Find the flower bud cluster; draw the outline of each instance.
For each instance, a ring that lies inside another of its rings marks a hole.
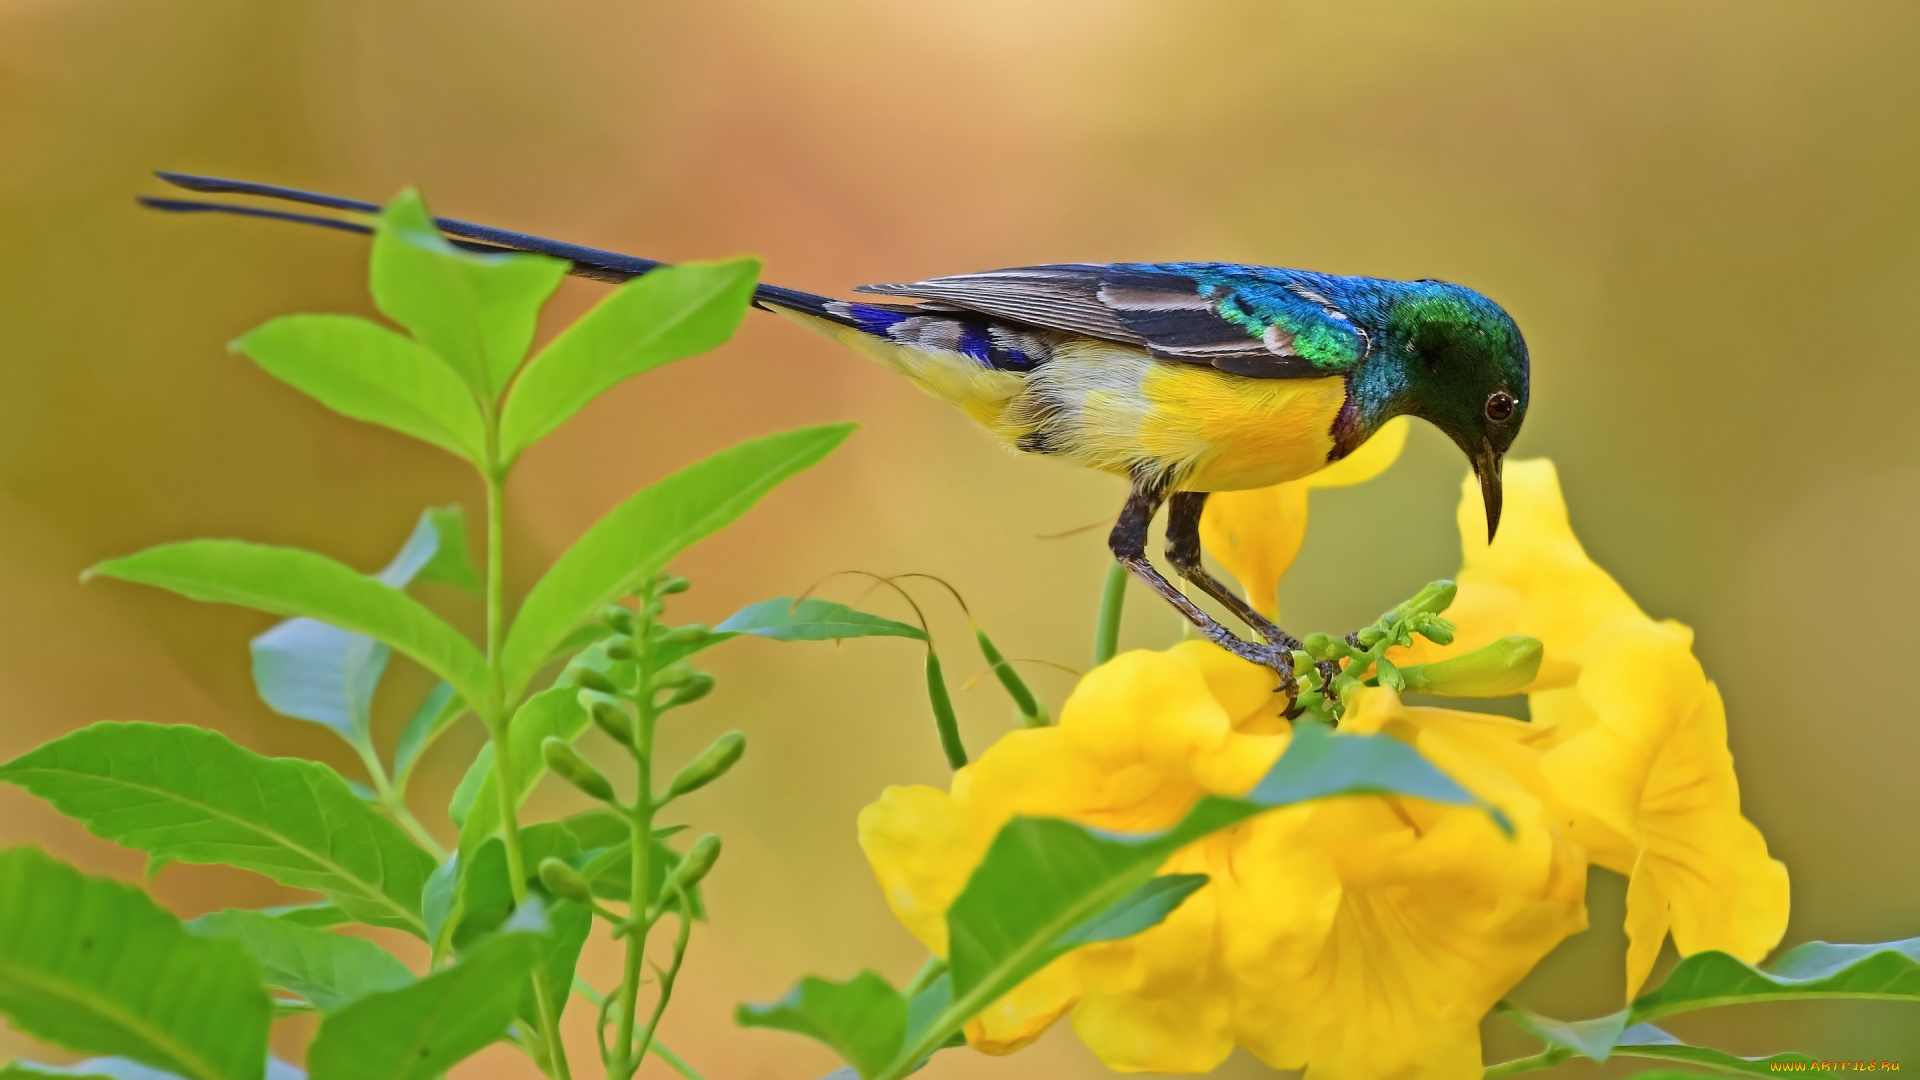
[[[655,787],[652,778],[654,729],[664,713],[707,697],[715,687],[714,677],[687,661],[696,652],[727,637],[701,624],[669,625],[663,622],[664,598],[687,590],[687,579],[661,574],[645,584],[630,603],[606,605],[599,615],[600,635],[570,660],[555,684],[573,689],[580,708],[592,725],[628,752],[639,772],[638,793],[629,806],[616,792],[613,781],[573,746],[574,736],[551,735],[541,742],[541,755],[548,769],[584,794],[610,806],[634,823],[635,836],[652,835],[654,815],[672,801],[722,778],[744,755],[747,740],[739,731],[726,732],[679,770],[664,790]],[[541,883],[554,897],[587,904],[615,923],[616,934],[642,930],[689,898],[719,857],[720,838],[707,834],[674,862],[649,904],[626,916],[614,916],[594,903],[591,885],[575,863],[558,857],[543,860],[536,871]],[[656,845],[644,858],[666,857]]]

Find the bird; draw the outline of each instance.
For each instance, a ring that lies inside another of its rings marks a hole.
[[[1130,490],[1108,539],[1112,556],[1193,624],[1201,636],[1237,656],[1272,669],[1290,699],[1297,694],[1292,655],[1302,644],[1210,574],[1201,561],[1200,522],[1209,494],[1299,480],[1347,456],[1395,416],[1409,415],[1434,425],[1466,455],[1482,494],[1490,543],[1499,528],[1502,463],[1529,409],[1530,358],[1521,330],[1506,310],[1479,291],[1439,279],[1398,280],[1222,262],[1042,264],[851,289],[877,300],[846,300],[765,283],[756,286],[754,304],[835,339],[962,410],[996,439],[1020,454],[1050,457],[1125,478]],[[576,276],[622,283],[666,263],[454,219],[434,219],[457,246],[484,253],[531,252],[567,260]],[[276,185],[160,171],[162,181],[199,194],[253,196],[361,214],[379,214],[379,204]],[[142,196],[139,202],[161,211],[226,213],[371,234],[365,222],[241,203]],[[1167,511],[1165,558],[1174,572],[1243,621],[1259,640],[1247,640],[1216,620],[1157,569],[1147,554],[1149,525],[1163,505]]]

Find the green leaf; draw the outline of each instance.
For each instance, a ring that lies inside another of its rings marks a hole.
[[[259,914],[305,927],[324,929],[341,925],[352,921],[350,917],[336,905],[329,903],[282,906],[260,910]]]
[[[356,797],[342,778],[321,763],[289,758],[269,759],[238,746],[221,733],[184,725],[103,722],[66,735],[0,767],[0,780],[23,786],[100,836],[129,847],[186,863],[225,863],[267,876],[285,885],[318,891],[359,921],[425,933],[419,899],[434,862],[394,824]]]
[[[309,618],[294,618],[281,623],[251,640],[250,649],[255,689],[270,708],[282,715],[327,725],[356,747],[368,745],[371,702],[390,655],[388,647],[365,635],[355,633]],[[466,567],[464,549],[446,555],[450,529],[454,543],[464,546],[464,517],[456,506],[426,510],[401,549],[375,579],[393,589],[403,588],[436,567]]]
[[[435,538],[428,557],[413,579],[418,583],[446,584],[476,594],[482,593],[484,583],[470,557],[466,519],[462,508],[455,503],[447,506],[429,508],[423,515],[423,522],[432,528]]]
[[[983,629],[976,624],[974,628],[977,647],[1019,712],[1024,727],[1042,727],[1050,725],[1050,717],[1013,666],[1004,656]]]
[[[417,192],[408,189],[388,205],[377,226],[371,260],[371,289],[376,306],[431,350],[483,400],[493,401],[509,381],[531,344],[539,311],[567,272],[567,262],[533,254],[492,255],[469,252],[451,245],[438,231]]]
[[[874,1077],[896,1058],[907,1033],[909,1003],[881,975],[865,970],[849,981],[837,983],[813,977],[804,978],[780,1001],[766,1005],[743,1004],[736,1009],[736,1022],[743,1027],[771,1028],[801,1034],[830,1046],[863,1077]]]
[[[1715,1049],[1688,1044],[1652,1025],[1642,1024],[1628,1028],[1613,1053],[1617,1056],[1668,1061],[1705,1068],[1721,1073],[1736,1075],[1768,1076],[1784,1071],[1802,1071],[1827,1075],[1823,1069],[1785,1070],[1775,1067],[1786,1063],[1811,1064],[1817,1060],[1801,1053],[1787,1052],[1750,1058]]]
[[[473,644],[419,603],[399,591],[331,559],[308,551],[228,540],[197,540],[157,547],[97,565],[84,576],[102,575],[166,588],[196,600],[236,604],[283,615],[307,617],[373,638],[411,657],[452,685],[470,701],[484,700],[486,661]]]
[[[306,618],[286,620],[250,641],[251,669],[256,691],[269,708],[283,716],[319,723],[330,728],[354,745],[368,743],[371,702],[391,654],[389,648],[369,637]]]
[[[0,1009],[20,1031],[38,1039],[76,1049],[124,1057],[193,1080],[261,1080],[265,1066],[272,1006],[257,963],[236,943],[197,938],[138,889],[108,879],[85,876],[36,849],[21,847],[0,851]]]
[[[202,916],[187,923],[187,928],[200,936],[238,941],[259,961],[268,985],[297,995],[323,1012],[331,1012],[366,994],[396,989],[413,983],[413,975],[404,964],[372,941],[316,929],[254,911],[231,909]]]
[[[1171,874],[1152,878],[1098,916],[1061,935],[1058,941],[1068,948],[1124,939],[1145,931],[1164,921],[1190,896],[1208,883],[1207,874]]]
[[[734,334],[750,303],[761,264],[756,259],[747,258],[718,263],[690,263],[656,269],[623,285],[562,333],[533,359],[514,385],[504,407],[501,424],[501,458],[509,463],[607,389],[647,370],[716,348]]]
[[[1659,986],[1641,995],[1626,1010],[1584,1021],[1556,1021],[1503,1001],[1497,1010],[1550,1047],[1604,1062],[1610,1054],[1623,1054],[1636,1032],[1659,1031],[1646,1022],[1681,1013],[1726,1005],[1802,999],[1859,999],[1920,1001],[1920,937],[1881,944],[1832,944],[1814,941],[1796,947],[1762,968],[1717,951],[1697,953],[1681,960]]]
[[[0,1080],[45,1080],[49,1077],[60,1077],[66,1080],[179,1080],[177,1074],[162,1071],[126,1058],[109,1057],[89,1059],[70,1066],[55,1066],[18,1060],[0,1069]],[[266,1080],[306,1080],[306,1073],[280,1060],[269,1058],[266,1065]]]
[[[1765,1076],[1783,1071],[1808,1072],[1827,1075],[1822,1069],[1781,1069],[1776,1066],[1788,1063],[1807,1065],[1817,1060],[1806,1055],[1790,1052],[1754,1057],[1743,1057],[1712,1048],[1688,1044],[1660,1028],[1644,1023],[1621,1028],[1616,1015],[1598,1020],[1571,1023],[1554,1020],[1504,1002],[1495,1010],[1548,1046],[1542,1054],[1523,1061],[1532,1068],[1547,1067],[1581,1056],[1603,1063],[1613,1056],[1668,1061],[1709,1069],[1721,1074]],[[1501,1064],[1489,1067],[1489,1075],[1507,1075]],[[1663,1075],[1666,1070],[1638,1075]]]
[[[447,966],[405,988],[364,996],[325,1018],[307,1053],[311,1080],[429,1080],[506,1035],[533,968],[543,952],[545,932],[544,918],[537,903],[529,905],[499,933]]]
[[[387,427],[434,445],[474,463],[484,462],[484,424],[471,389],[430,350],[399,334],[364,319],[337,315],[295,315],[274,319],[234,342],[232,347],[248,356],[271,374],[347,417]]]
[[[593,921],[593,913],[586,905],[547,896],[545,902],[551,929],[545,940],[545,946],[535,967],[535,977],[543,981],[557,1021],[563,1016],[571,999],[574,975]],[[521,999],[517,1015],[533,1030],[537,1030],[539,1019],[536,1000],[530,983]]]
[[[1613,1055],[1656,1058],[1710,1067],[1725,1072],[1769,1073],[1771,1062],[1812,1060],[1793,1053],[1750,1059],[1681,1043],[1647,1021],[1699,1009],[1756,1002],[1813,999],[1859,999],[1920,1001],[1920,937],[1881,944],[1832,944],[1816,941],[1796,947],[1762,968],[1714,950],[1683,958],[1659,986],[1641,995],[1626,1010],[1585,1021],[1558,1021],[1503,1002],[1497,1010],[1548,1046],[1548,1055],[1560,1060],[1576,1055],[1603,1062]]]
[[[941,661],[930,645],[925,652],[924,671],[929,701],[936,723],[936,729],[943,753],[951,769],[957,770],[967,766],[969,758],[959,731],[957,714],[946,686]]]
[[[461,882],[461,920],[451,937],[455,950],[465,951],[507,923],[516,909],[503,840],[497,836],[488,839],[474,851]],[[521,833],[523,860],[528,885],[538,886],[537,867],[542,858],[554,857],[569,861],[579,853],[577,841],[571,832],[558,823],[549,822],[528,826]]]
[[[717,633],[751,635],[781,641],[820,641],[876,636],[889,636],[925,641],[928,636],[919,627],[854,609],[844,604],[809,597],[797,600],[777,598],[756,603],[740,610],[714,628]]]
[[[548,769],[540,746],[548,736],[556,736],[570,743],[586,730],[590,720],[578,702],[577,687],[553,687],[528,699],[513,715],[506,738],[512,757],[517,806],[522,803]],[[460,829],[459,850],[470,852],[500,828],[500,803],[494,766],[493,744],[489,744],[475,760],[456,792],[453,815]]]
[[[460,908],[462,879],[465,863],[457,849],[429,875],[422,892],[422,906],[426,929],[425,936],[431,948],[431,961],[435,965],[452,950],[452,935],[464,915]]]
[[[1702,1008],[1761,1001],[1815,998],[1845,998],[1920,1001],[1920,937],[1879,944],[1832,944],[1814,941],[1793,948],[1762,969],[1720,952],[1701,952],[1680,961],[1659,987],[1640,996],[1629,1009],[1631,1021],[1636,1023]]]
[[[403,730],[395,750],[394,771],[395,784],[402,787],[423,754],[451,724],[468,711],[467,701],[455,695],[450,684],[442,681],[430,692]]]
[[[783,432],[742,443],[685,468],[635,494],[600,520],[549,569],[528,595],[508,635],[503,652],[508,697],[516,697],[569,631],[664,566],[672,557],[696,541],[735,520],[782,481],[820,461],[852,432],[852,424],[834,424]]]

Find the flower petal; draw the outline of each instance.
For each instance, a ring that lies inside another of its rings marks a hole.
[[[879,801],[863,809],[858,818],[859,841],[896,917],[932,952],[943,957],[947,951],[946,910],[964,886],[981,855],[970,838],[965,817],[953,797],[932,787],[887,787]]]
[[[1512,460],[1505,465],[1505,510],[1497,540],[1487,543],[1480,492],[1472,476],[1464,481],[1458,512],[1463,554],[1458,597],[1445,616],[1456,625],[1455,643],[1442,649],[1422,640],[1413,649],[1395,653],[1396,662],[1410,664],[1463,654],[1512,633],[1541,639],[1546,654],[1533,689],[1570,685],[1598,630],[1620,616],[1650,622],[1616,581],[1589,558],[1572,530],[1556,470],[1550,459]]]
[[[966,1025],[965,1033],[970,1045],[981,1052],[994,1055],[1010,1054],[1031,1043],[1080,999],[1080,981],[1075,966],[1077,958],[1070,954],[1056,960],[996,1001]]]
[[[1249,603],[1271,618],[1278,618],[1278,593],[1280,581],[1297,556],[1303,543],[1308,517],[1307,482],[1294,481],[1265,488],[1214,493],[1203,508],[1200,532],[1203,546],[1240,584]]]
[[[1403,452],[1411,426],[1410,417],[1402,416],[1387,421],[1364,443],[1344,458],[1305,478],[1303,482],[1312,489],[1355,485],[1375,478],[1396,462]]]
[[[1769,857],[1763,836],[1741,813],[1722,700],[1689,650],[1690,635],[1667,625],[1649,623],[1636,631],[1618,634],[1585,669],[1575,690],[1554,692],[1558,727],[1557,742],[1544,756],[1541,768],[1572,815],[1574,832],[1598,863],[1631,875],[1627,907],[1629,993],[1635,993],[1648,974],[1669,927],[1682,956],[1714,948],[1756,963],[1781,939],[1788,919],[1789,885],[1786,867]],[[1577,694],[1577,708],[1562,695]]]

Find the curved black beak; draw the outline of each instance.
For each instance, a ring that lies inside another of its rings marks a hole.
[[[1503,494],[1502,481],[1502,454],[1492,448],[1491,443],[1483,442],[1479,450],[1471,456],[1473,470],[1480,483],[1487,519],[1489,544],[1493,541],[1501,518]]]

